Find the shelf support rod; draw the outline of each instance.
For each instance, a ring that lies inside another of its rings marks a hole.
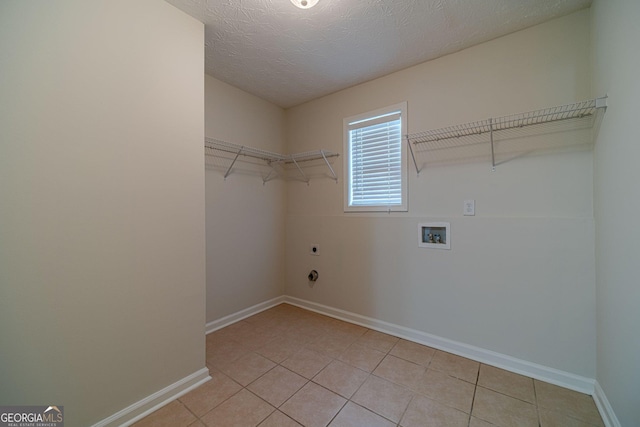
[[[495,167],[495,155],[494,148],[493,127],[493,119],[491,118],[489,119],[490,135],[491,150],[492,166],[492,172],[495,172],[496,168]]]
[[[303,177],[304,181],[309,185],[309,180],[306,176],[296,160],[295,161],[295,157],[291,156],[291,159],[297,168],[300,173]]]
[[[337,176],[334,170],[330,164],[324,152],[324,150],[320,150],[320,152],[323,158],[333,177],[333,179],[337,184],[338,180]]]
[[[244,146],[241,146],[239,150],[236,154],[234,159],[226,172],[224,176],[225,181],[226,180],[239,156],[242,152],[244,148]]]
[[[268,162],[269,165],[271,169],[269,172],[269,173],[263,180],[263,185],[264,185],[271,179],[269,179],[275,171],[276,176],[277,174],[277,172],[270,162]]]
[[[417,176],[419,176],[421,171],[418,167],[417,163],[411,143],[409,138],[408,135],[405,135],[405,136],[411,156],[413,160],[415,168],[416,168]]]

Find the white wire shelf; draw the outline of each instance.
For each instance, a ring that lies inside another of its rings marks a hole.
[[[340,154],[324,150],[318,150],[286,155],[232,143],[212,138],[205,138],[205,155],[217,157],[219,156],[230,160],[230,164],[227,168],[223,178],[226,179],[231,173],[236,163],[241,156],[247,158],[256,159],[270,167],[270,173],[265,177],[263,177],[263,184],[279,175],[282,175],[282,171],[286,166],[291,165],[296,169],[300,175],[302,180],[308,184],[310,179],[304,171],[304,165],[306,162],[321,161],[326,165],[329,170],[332,179],[337,182],[338,178],[329,161],[330,158],[336,157]]]
[[[235,155],[237,154],[254,158],[267,162],[282,161],[286,158],[280,154],[264,150],[258,149],[252,147],[239,145],[216,139],[210,138],[205,138],[205,149],[210,150],[214,150],[229,153]],[[211,152],[206,154],[212,154]]]
[[[462,124],[406,135],[406,139],[418,174],[421,170],[416,159],[416,155],[423,155],[428,158],[436,158],[454,160],[456,156],[484,157],[482,152],[487,153],[486,145],[490,145],[490,153],[493,171],[496,166],[496,142],[536,135],[545,135],[547,141],[543,145],[547,148],[552,148],[553,139],[550,135],[577,130],[592,129],[598,125],[607,105],[606,96],[585,101],[527,112]],[[520,147],[510,148],[514,151],[532,151],[531,147],[520,143]],[[449,151],[448,155],[443,154],[444,151]]]
[[[301,162],[317,160],[322,160],[325,158],[338,157],[340,154],[324,150],[314,150],[316,151],[311,151],[293,154],[286,156],[285,163],[293,163],[294,161]]]
[[[338,157],[340,154],[324,150],[317,150],[311,151],[288,155],[283,162],[286,165],[294,165],[300,175],[301,179],[309,185],[310,177],[304,172],[304,168],[306,165],[315,161],[323,161],[330,173],[331,178],[337,183],[338,179],[336,174],[329,160],[331,158]]]

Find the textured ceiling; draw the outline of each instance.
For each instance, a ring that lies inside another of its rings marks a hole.
[[[322,96],[497,37],[588,7],[592,0],[322,0],[312,9],[304,10],[297,8],[288,0],[165,0],[205,23],[205,72],[223,81],[285,108],[291,107]]]

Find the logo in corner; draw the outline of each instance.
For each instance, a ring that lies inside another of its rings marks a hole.
[[[0,427],[64,427],[64,406],[48,406],[0,406]]]

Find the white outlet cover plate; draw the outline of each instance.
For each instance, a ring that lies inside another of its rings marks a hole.
[[[475,200],[471,199],[469,200],[465,200],[464,203],[464,211],[463,209],[464,216],[474,216],[475,214]]]

